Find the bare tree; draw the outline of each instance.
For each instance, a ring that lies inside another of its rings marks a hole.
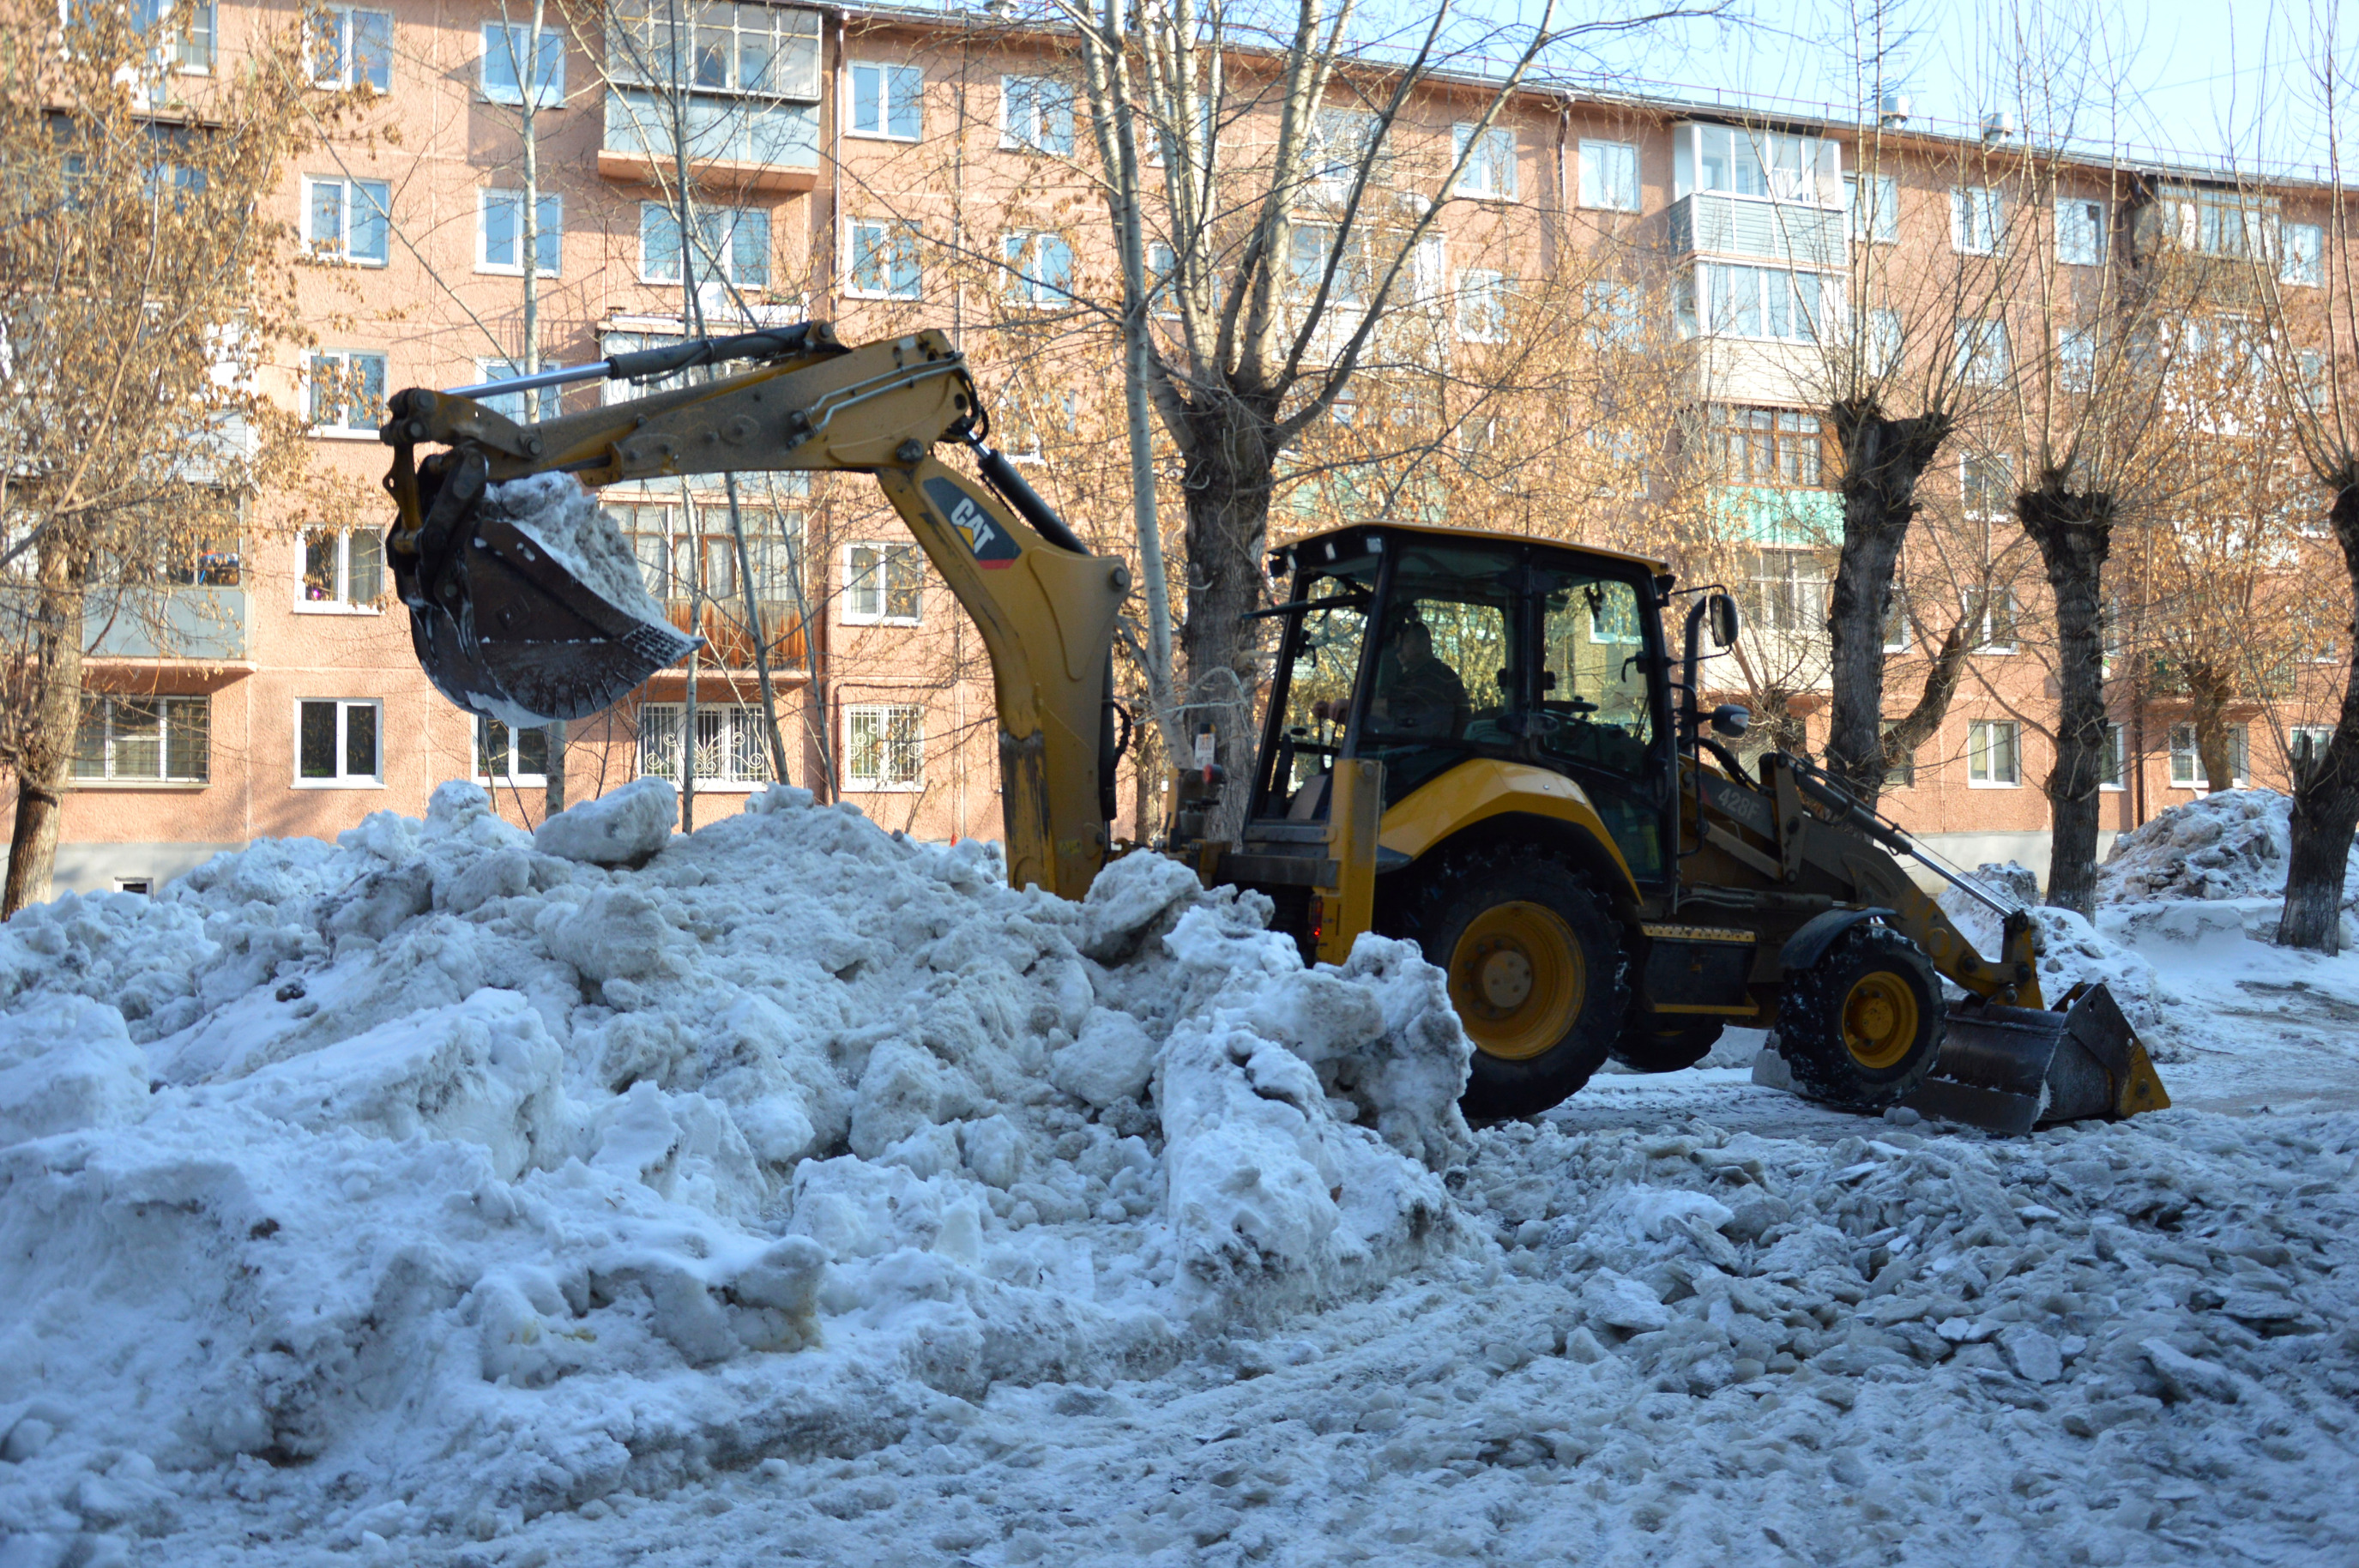
[[[13,7],[0,25],[0,49],[12,85],[0,98],[0,165],[9,171],[0,225],[0,760],[12,773],[17,796],[1,917],[47,897],[82,718],[84,645],[91,619],[108,620],[156,564],[196,551],[201,537],[240,532],[240,498],[266,485],[290,491],[303,463],[295,420],[254,387],[266,343],[301,336],[292,310],[292,252],[285,228],[264,215],[307,134],[295,30],[257,37],[251,49],[276,69],[195,77],[179,69],[199,44],[178,9],[144,27],[120,7]]]

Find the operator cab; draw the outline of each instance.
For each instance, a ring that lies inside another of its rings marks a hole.
[[[1388,812],[1474,757],[1532,765],[1572,779],[1588,797],[1642,889],[1667,877],[1673,774],[1669,673],[1658,614],[1657,564],[1638,558],[1496,534],[1397,525],[1365,525],[1296,542],[1273,556],[1273,575],[1292,574],[1292,593],[1269,612],[1285,621],[1245,838],[1287,839],[1285,825],[1323,822],[1333,765],[1340,758],[1384,763],[1383,809]],[[1396,851],[1379,854],[1384,870],[1407,863]]]

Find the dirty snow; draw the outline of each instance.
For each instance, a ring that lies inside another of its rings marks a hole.
[[[637,619],[659,626],[669,626],[664,607],[648,593],[641,570],[621,533],[602,517],[594,495],[570,474],[550,472],[487,486],[477,515],[506,521],[550,553],[576,578],[618,609]]]
[[[2098,898],[2106,904],[2127,904],[2185,900],[2282,899],[2288,870],[2291,798],[2270,789],[2238,789],[2205,795],[2165,811],[2117,839],[2098,877]],[[2359,902],[2359,866],[2346,873],[2345,906]]]
[[[1741,1068],[1605,1077],[1546,1119],[1468,1131],[1451,1108],[1464,1049],[1430,970],[1401,945],[1369,941],[1345,969],[1305,973],[1249,901],[1202,894],[1168,861],[1124,861],[1083,907],[1004,890],[988,850],[911,845],[786,789],[632,867],[549,854],[448,786],[425,825],[376,817],[341,845],[257,844],[158,899],[68,898],[0,928],[0,1299],[1,1562],[861,1563],[2351,1563],[2359,1551],[2359,959],[2279,951],[2226,924],[2100,921],[2057,965],[2136,976],[2183,1062],[2164,1069],[2179,1109],[2008,1141],[1841,1116],[1746,1083]]]

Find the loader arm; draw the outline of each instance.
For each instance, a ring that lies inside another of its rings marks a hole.
[[[443,561],[499,551],[465,516],[485,485],[559,471],[592,486],[655,477],[760,472],[870,473],[978,630],[991,662],[995,690],[1009,882],[1080,898],[1107,855],[1107,712],[1113,627],[1129,577],[1120,561],[1091,555],[999,456],[979,443],[986,421],[962,355],[936,330],[848,348],[821,322],[786,332],[754,367],[725,377],[527,424],[512,421],[471,397],[419,388],[397,394],[381,436],[396,452],[387,483],[401,516],[388,546],[424,662],[434,671],[427,628],[440,604],[505,567],[528,573],[538,562],[474,561],[475,580],[436,574]],[[973,441],[999,492],[937,460],[932,450],[946,439]],[[467,635],[494,639],[498,631],[480,615],[466,622]],[[448,448],[419,461],[421,443]]]

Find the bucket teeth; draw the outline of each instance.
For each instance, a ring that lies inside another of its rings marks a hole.
[[[2105,986],[2101,983],[2075,989],[2054,1011],[1965,1001],[1951,1007],[1932,1074],[1907,1104],[1922,1114],[2007,1135],[2026,1134],[2038,1126],[2097,1116],[2114,1118],[2169,1106],[2169,1102],[2149,1059]]]

